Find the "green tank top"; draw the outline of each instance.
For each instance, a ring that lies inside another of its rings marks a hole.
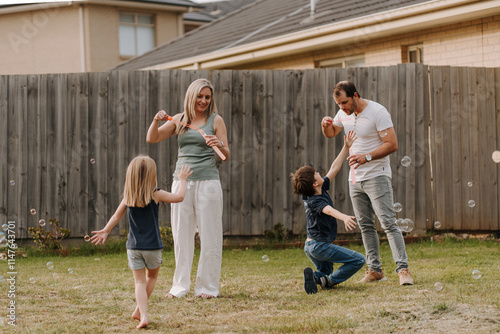
[[[180,171],[182,166],[186,165],[190,166],[193,173],[187,180],[219,180],[219,172],[216,166],[215,159],[215,153],[212,147],[208,146],[203,136],[197,130],[189,129],[183,134],[178,136],[178,143],[179,147],[178,154],[178,159],[176,165],[176,171]],[[216,114],[212,114],[208,119],[206,123],[200,127],[207,135],[215,135],[214,127],[213,124]],[[178,180],[176,173],[173,174],[174,180]]]

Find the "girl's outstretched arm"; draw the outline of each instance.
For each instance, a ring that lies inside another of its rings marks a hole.
[[[109,220],[105,227],[101,230],[97,231],[91,231],[95,234],[91,237],[91,241],[94,245],[98,245],[100,243],[104,244],[109,234],[113,228],[123,217],[126,212],[126,205],[123,199],[122,201],[111,218]]]
[[[193,172],[189,166],[185,165],[181,169],[181,171],[176,173],[179,179],[179,188],[177,193],[172,193],[162,190],[156,191],[154,194],[154,199],[158,202],[174,203],[183,202],[186,191],[186,185],[187,179]]]

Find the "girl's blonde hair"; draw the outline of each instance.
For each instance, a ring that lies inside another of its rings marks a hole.
[[[147,156],[136,156],[130,163],[127,169],[126,177],[123,195],[126,205],[130,207],[145,207],[152,201],[154,191],[157,187],[157,168],[154,160]]]
[[[196,117],[195,106],[197,98],[203,88],[208,87],[211,91],[211,100],[209,105],[206,111],[205,117],[207,118],[214,113],[216,114],[218,113],[214,97],[214,89],[212,83],[206,79],[202,78],[196,80],[191,83],[186,92],[184,103],[184,114],[181,119],[184,123],[191,124],[192,120]],[[177,135],[182,134],[187,131],[187,127],[179,124],[177,127],[176,132]]]

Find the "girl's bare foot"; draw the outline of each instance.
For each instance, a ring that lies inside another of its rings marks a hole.
[[[136,308],[133,313],[132,315],[132,319],[133,318],[140,321],[141,320],[140,317],[141,316],[139,308],[136,305]]]
[[[146,318],[142,320],[141,320],[140,324],[135,328],[139,328],[138,329],[146,327],[148,324],[148,319]]]
[[[213,296],[208,294],[202,293],[203,294],[199,294],[198,297],[204,298],[206,299],[210,299],[215,297]]]
[[[176,298],[176,296],[170,293],[169,292],[166,296],[166,298],[171,299]]]

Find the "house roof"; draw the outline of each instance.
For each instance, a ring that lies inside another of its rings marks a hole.
[[[357,36],[352,32],[357,29],[358,36],[375,36],[379,30],[385,29],[389,34],[396,34],[406,29],[421,30],[419,22],[404,20],[417,12],[435,25],[451,22],[444,10],[453,6],[486,3],[492,8],[499,7],[498,2],[492,1],[446,0],[355,0],[350,1],[338,0],[321,0],[316,2],[316,12],[312,14],[309,0],[258,0],[221,18],[200,27],[149,52],[120,64],[112,69],[127,70],[172,68],[192,68],[189,64],[197,65],[204,61],[204,68],[216,68],[216,56],[220,55],[219,59],[231,57],[235,58],[245,50],[247,59],[259,57],[259,50],[271,44],[277,53],[284,46],[286,37],[293,38],[304,50],[314,47],[314,43],[326,43],[321,37],[334,32],[347,43]],[[398,20],[398,26],[385,23]],[[225,60],[220,60],[217,65],[223,64]],[[208,60],[213,60],[212,65],[207,64]],[[444,13],[434,13],[440,10]],[[366,22],[371,22],[369,27]]]
[[[244,6],[254,2],[257,0],[228,0],[224,1],[207,2],[202,4],[204,8],[201,11],[185,13],[183,16],[184,20],[210,22],[216,19],[224,16],[231,12],[239,9]]]

